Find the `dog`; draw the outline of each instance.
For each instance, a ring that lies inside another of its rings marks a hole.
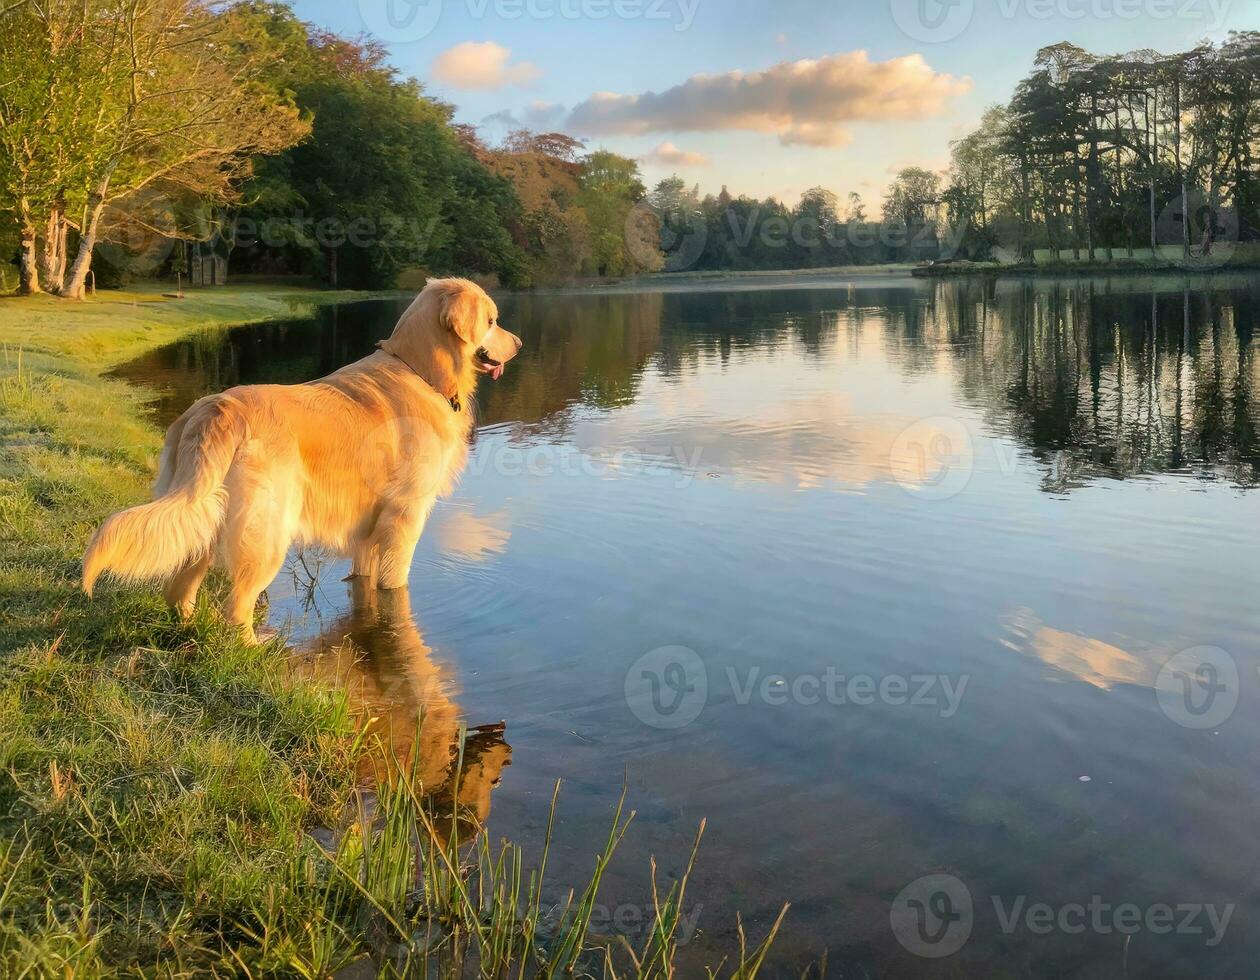
[[[504,769],[512,764],[512,747],[505,741],[506,725],[502,722],[463,729],[456,680],[427,645],[412,613],[408,589],[383,591],[356,577],[349,582],[351,603],[347,611],[301,653],[299,672],[345,691],[352,710],[364,720],[370,749],[361,756],[360,775],[368,785],[383,785],[399,775],[413,780],[415,793],[432,801],[435,817],[444,820],[456,812],[474,827],[483,826],[490,812],[492,793],[500,784]]]
[[[353,576],[371,579],[383,590],[405,587],[415,549],[434,503],[452,490],[465,464],[472,423],[471,400],[481,375],[497,380],[522,347],[521,339],[499,325],[497,306],[481,288],[466,279],[431,279],[376,352],[322,379],[300,385],[244,385],[197,401],[167,432],[152,502],[111,515],[91,537],[83,562],[83,586],[89,597],[104,572],[124,581],[164,580],[164,598],[185,619],[192,613],[199,589],[213,561],[226,569],[231,584],[223,615],[255,644],[253,617],[258,597],[280,571],[288,548],[297,542],[351,559]]]

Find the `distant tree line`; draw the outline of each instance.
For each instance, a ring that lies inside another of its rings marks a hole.
[[[989,108],[976,131],[953,144],[949,170],[942,175],[917,167],[901,169],[885,192],[880,218],[870,220],[859,196],[850,192],[845,203],[823,187],[810,188],[793,209],[774,199],[704,195],[675,176],[660,182],[648,196],[661,221],[667,268],[706,270],[786,269],[910,261],[946,257],[989,259],[1002,247],[1011,259],[1029,261],[1039,249],[1067,250],[1092,260],[1100,250],[1179,247],[1184,255],[1210,253],[1221,239],[1255,241],[1260,231],[1260,32],[1233,33],[1225,43],[1167,56],[1150,51],[1101,58],[1065,42],[1042,49],[1008,105]]]
[[[347,287],[391,284],[403,269],[494,276],[513,286],[581,275],[619,275],[658,268],[655,225],[634,221],[634,208],[646,194],[635,162],[605,151],[586,153],[582,143],[561,134],[515,133],[501,148],[486,148],[470,128],[453,124],[453,107],[427,96],[418,82],[399,77],[375,41],[341,38],[306,25],[282,2],[192,0],[19,0],[0,9],[0,246],[14,256],[20,291],[82,296],[93,273],[110,282],[132,275],[188,271],[209,256],[235,271],[307,274]]]
[[[1211,251],[1220,235],[1252,242],[1260,232],[1260,32],[1233,33],[1222,45],[1205,43],[1187,52],[1167,56],[1148,50],[1101,58],[1066,42],[1042,49],[1008,105],[990,108],[977,130],[955,144],[947,185],[940,200],[949,223],[963,227],[968,251],[981,256],[1001,243],[1027,260],[1037,248],[1070,249],[1093,258],[1098,250],[1179,245],[1184,254]]]
[[[561,133],[514,132],[492,147],[414,80],[398,77],[377,41],[339,37],[304,24],[284,2],[187,0],[19,0],[0,9],[0,249],[13,257],[20,290],[81,297],[92,274],[108,285],[130,276],[200,272],[208,261],[225,272],[309,275],[339,286],[389,286],[405,272],[483,274],[512,287],[667,270],[759,270],[916,261],[943,257],[1031,259],[1042,248],[1093,258],[1101,250],[1179,246],[1184,255],[1210,253],[1221,239],[1251,241],[1260,236],[1260,33],[1247,32],[1170,57],[1147,51],[1101,58],[1066,43],[1044,48],[1007,105],[989,108],[976,131],[955,143],[946,174],[909,166],[896,174],[873,218],[859,195],[811,187],[792,208],[775,199],[702,193],[674,175],[647,191],[636,162]]]
[[[805,191],[795,207],[790,208],[775,198],[733,197],[724,187],[719,194],[701,196],[698,187],[690,187],[675,175],[656,184],[646,200],[659,220],[664,267],[667,271],[754,270],[792,269],[918,261],[941,254],[943,230],[936,220],[940,177],[913,166],[900,171],[887,193],[882,220],[870,218],[860,195],[851,191],[843,203],[834,192],[818,186]]]

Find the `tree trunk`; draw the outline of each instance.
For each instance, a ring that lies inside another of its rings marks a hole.
[[[50,216],[45,230],[41,260],[41,274],[44,285],[50,292],[58,293],[63,289],[66,266],[67,223],[65,218],[63,205],[58,204]]]
[[[1099,159],[1097,124],[1097,107],[1095,98],[1091,95],[1089,124],[1090,130],[1090,151],[1087,164],[1086,185],[1086,222],[1087,254],[1091,264],[1096,258],[1096,252],[1094,234],[1097,191],[1101,180],[1101,170]]]
[[[1187,261],[1190,257],[1190,220],[1188,194],[1182,158],[1181,91],[1181,83],[1179,77],[1174,84],[1174,116],[1176,169],[1180,184],[1181,198],[1183,258]]]
[[[1021,156],[1021,163],[1020,170],[1022,197],[1021,206],[1021,230],[1020,253],[1021,261],[1032,262],[1034,258],[1031,240],[1031,196],[1029,168],[1030,164],[1026,156]]]
[[[1079,261],[1080,255],[1082,221],[1081,216],[1081,180],[1079,159],[1074,154],[1073,167],[1074,191],[1072,204],[1073,208],[1073,229],[1072,248],[1074,261]]]
[[[1149,132],[1147,153],[1148,157],[1149,175],[1150,241],[1153,259],[1158,260],[1158,243],[1155,177],[1159,151],[1158,134],[1158,87],[1151,94],[1147,120]]]
[[[90,195],[80,236],[77,254],[61,291],[59,295],[69,298],[82,299],[85,293],[86,279],[89,271],[105,201],[104,196],[108,188],[108,178],[105,178]]]
[[[42,293],[36,259],[36,233],[34,224],[26,199],[19,202],[20,230],[19,293],[26,295]]]

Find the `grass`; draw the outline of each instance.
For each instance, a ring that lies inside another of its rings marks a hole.
[[[90,530],[109,512],[147,497],[161,436],[144,418],[142,393],[101,373],[153,346],[210,326],[292,315],[296,307],[347,295],[255,285],[199,292],[176,302],[152,290],[101,295],[80,304],[42,297],[0,300],[0,853],[0,975],[5,977],[188,976],[218,975],[324,977],[367,958],[383,976],[670,976],[687,877],[654,901],[656,920],[639,943],[596,941],[588,928],[600,877],[627,824],[620,807],[590,883],[566,900],[543,882],[546,854],[532,873],[513,844],[494,850],[466,813],[440,814],[399,764],[373,808],[356,783],[364,730],[340,691],[290,675],[282,642],[249,649],[209,611],[215,586],[190,623],[178,623],[151,589],[108,588],[90,603],[78,589],[79,561]],[[753,977],[778,927],[764,941],[734,951],[724,975]],[[337,849],[325,852],[307,831],[316,826],[339,829]]]

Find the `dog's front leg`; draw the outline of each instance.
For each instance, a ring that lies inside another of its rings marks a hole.
[[[375,539],[378,562],[378,587],[382,589],[403,588],[407,583],[416,548],[434,502],[430,500],[417,507],[386,511],[377,524]]]

